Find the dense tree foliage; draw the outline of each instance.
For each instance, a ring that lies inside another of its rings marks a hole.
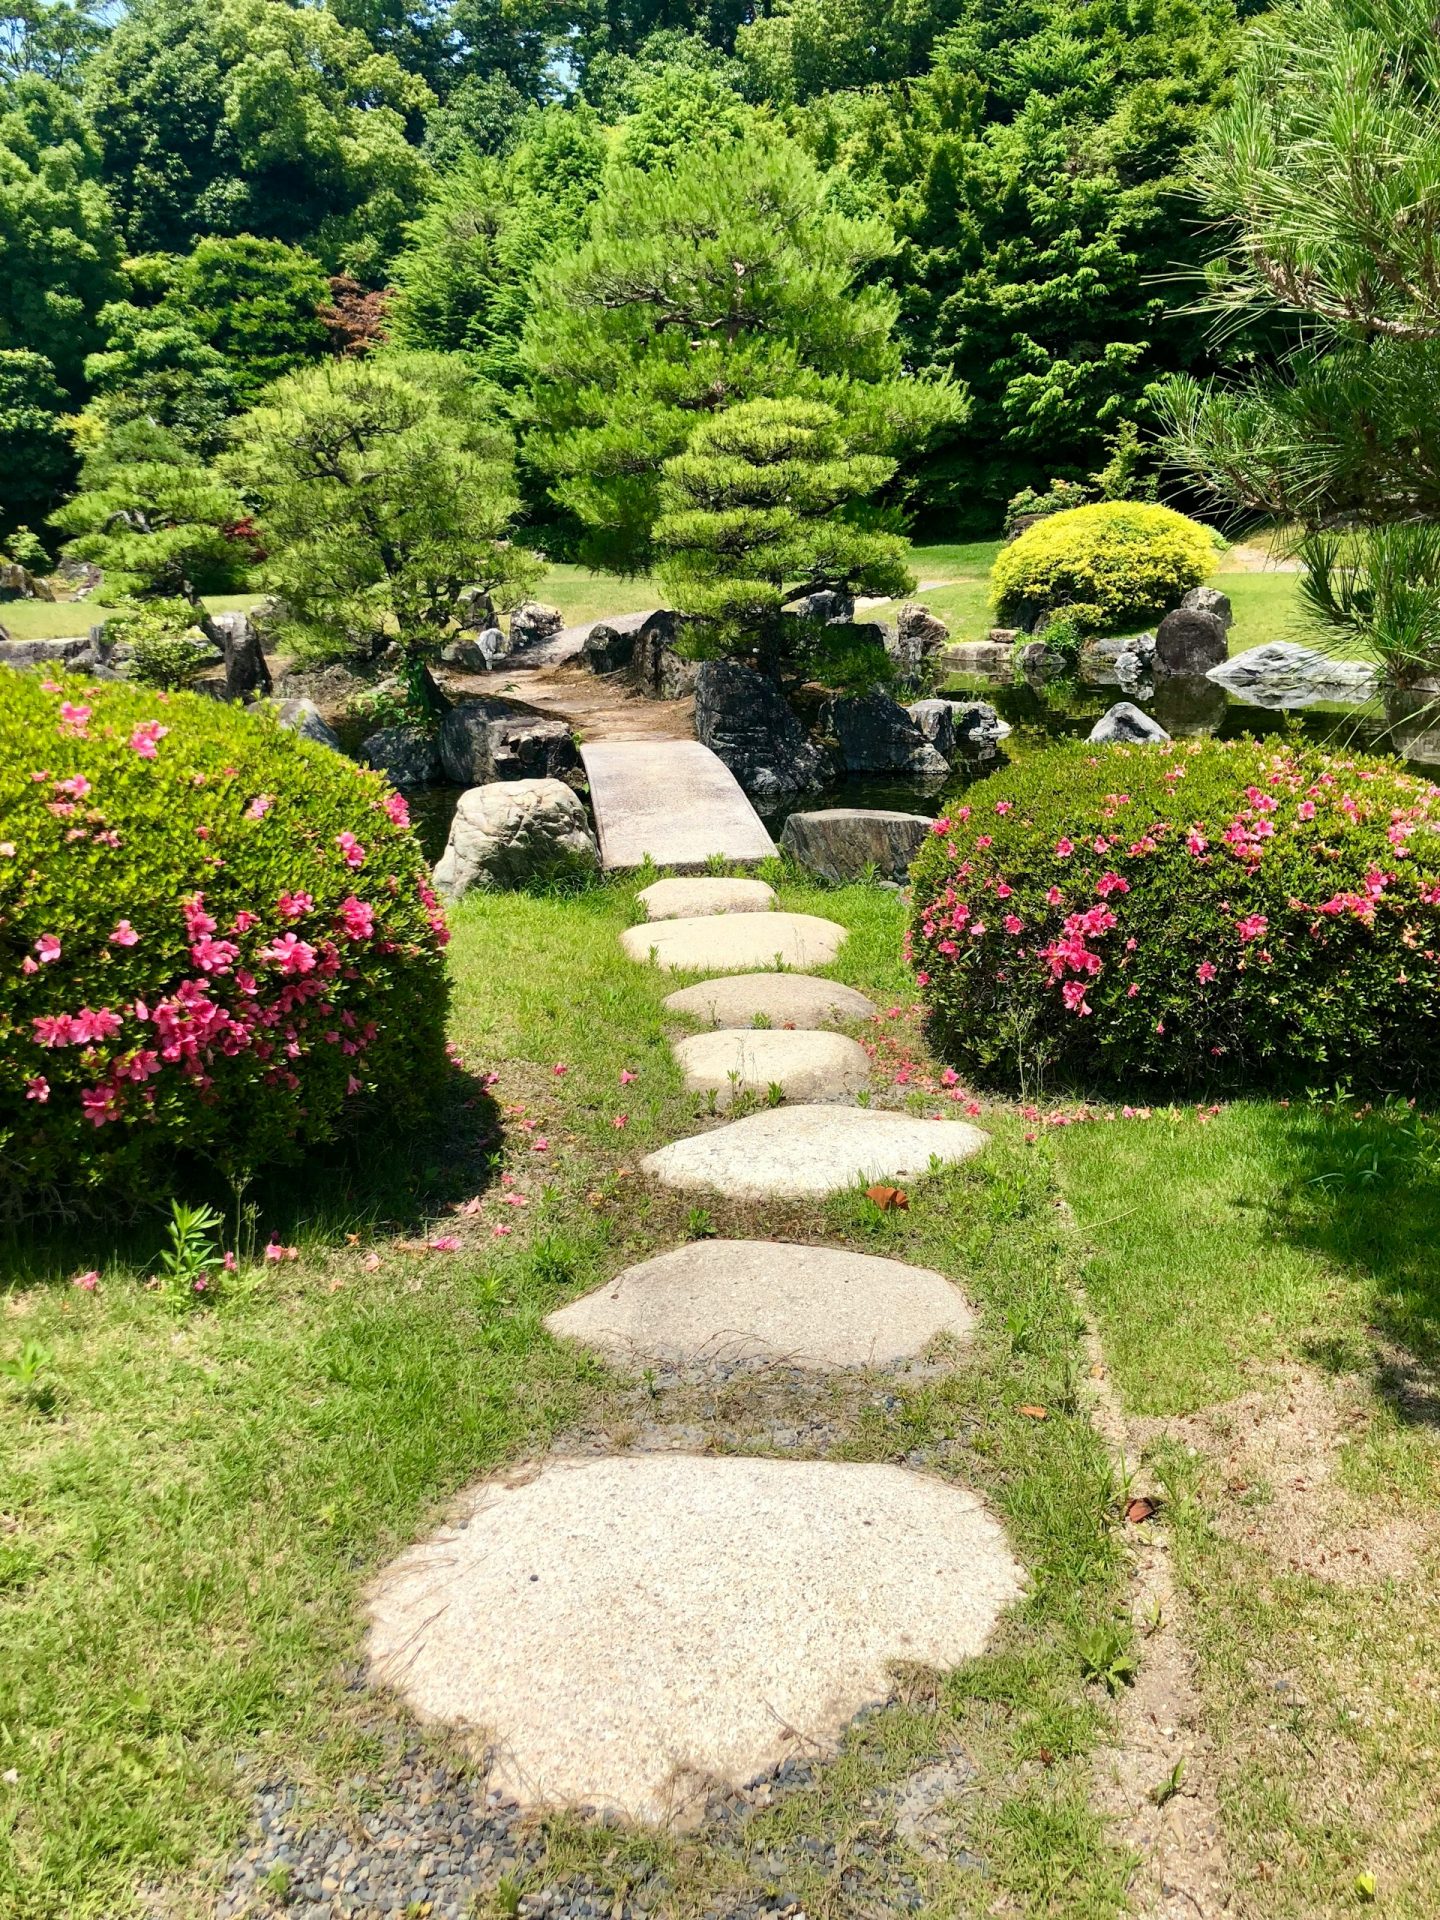
[[[73,475],[74,462],[69,435],[62,424],[63,396],[50,362],[43,356],[29,351],[0,349],[0,547],[17,526],[43,521],[62,485]]]
[[[475,384],[462,361],[447,356],[395,354],[337,361],[288,376],[240,424],[226,470],[259,510],[266,549],[265,579],[283,596],[291,636],[312,654],[373,659],[397,641],[416,696],[428,691],[425,663],[437,655],[462,587],[475,584],[517,600],[538,575],[538,563],[508,538],[518,502],[513,483],[513,445],[494,393]]]

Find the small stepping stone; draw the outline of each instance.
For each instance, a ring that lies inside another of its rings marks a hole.
[[[547,1328],[627,1361],[680,1364],[763,1361],[820,1369],[889,1365],[914,1356],[939,1332],[967,1338],[975,1316],[958,1288],[938,1272],[848,1250],[763,1241],[707,1240],[686,1245],[623,1271],[614,1280],[548,1316]]]
[[[681,918],[743,913],[770,912],[776,905],[775,891],[764,881],[746,878],[692,878],[678,877],[659,880],[636,895],[650,922]]]
[[[673,1051],[684,1073],[686,1090],[716,1093],[723,1108],[744,1092],[765,1096],[772,1085],[778,1085],[786,1098],[803,1102],[852,1096],[869,1083],[871,1062],[857,1041],[838,1034],[807,1030],[761,1029],[723,1029],[691,1036],[674,1043]]]
[[[736,970],[791,967],[799,969],[831,963],[847,936],[847,930],[833,921],[809,915],[779,912],[762,914],[747,913],[669,920],[627,928],[620,936],[626,953],[643,964],[654,954],[655,963],[663,970],[725,972]]]
[[[924,1120],[893,1112],[829,1105],[798,1105],[776,1108],[670,1144],[642,1159],[641,1168],[665,1185],[683,1190],[718,1189],[730,1197],[758,1199],[833,1192],[863,1180],[916,1178],[929,1171],[932,1157],[948,1164],[970,1159],[987,1143],[988,1135],[964,1122]]]
[[[973,1493],[895,1465],[657,1454],[557,1459],[474,1489],[457,1523],[404,1553],[370,1588],[368,1650],[373,1680],[397,1691],[419,1717],[485,1731],[497,1759],[487,1782],[524,1806],[585,1805],[656,1823],[682,1816],[717,1784],[736,1787],[794,1755],[833,1752],[847,1723],[892,1691],[892,1660],[950,1669],[983,1651],[1000,1612],[1021,1594],[1023,1577],[999,1525]]]
[[[813,1029],[874,1018],[878,1010],[873,1002],[852,987],[806,975],[779,973],[738,974],[696,984],[673,992],[663,1003],[667,1011],[713,1026],[735,1028],[760,1024],[776,1028]]]

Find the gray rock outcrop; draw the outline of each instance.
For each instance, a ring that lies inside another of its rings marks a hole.
[[[1207,677],[1255,705],[1273,708],[1300,707],[1320,701],[1360,703],[1372,698],[1378,685],[1375,669],[1366,662],[1340,659],[1290,642],[1276,642],[1253,648],[1211,669]]]
[[[896,664],[902,690],[917,691],[933,685],[939,657],[951,641],[948,626],[919,603],[905,603],[898,610],[893,639],[887,639],[887,648]]]
[[[883,693],[876,690],[864,695],[836,698],[826,705],[822,723],[826,732],[834,735],[845,770],[852,772],[900,772],[924,776],[942,776],[949,771],[947,760],[926,738],[906,709]]]
[[[1171,737],[1160,725],[1131,703],[1122,701],[1111,707],[1097,722],[1087,738],[1094,743],[1120,743],[1155,744],[1168,742]]]
[[[518,886],[565,872],[598,870],[598,851],[584,805],[571,788],[554,778],[482,784],[460,795],[445,851],[434,872],[437,889],[454,899],[474,888],[494,889]]]
[[[326,722],[314,701],[304,697],[268,698],[250,702],[247,711],[272,714],[279,725],[307,739],[339,753],[343,751],[342,743],[334,731]]]
[[[1226,659],[1228,648],[1225,625],[1215,613],[1200,608],[1182,605],[1165,615],[1156,631],[1153,669],[1156,675],[1197,675],[1207,673]]]
[[[695,725],[697,738],[725,764],[750,796],[760,801],[781,799],[822,786],[833,773],[833,763],[824,749],[808,735],[773,681],[736,662],[716,659],[700,663],[695,682]]]
[[[1233,609],[1229,596],[1222,591],[1208,586],[1200,586],[1187,591],[1180,603],[1181,609],[1202,611],[1217,617],[1227,634],[1233,623]]]
[[[957,755],[976,756],[993,750],[1012,729],[988,702],[964,701],[937,697],[910,704],[906,710],[925,738],[948,761]]]
[[[406,789],[432,784],[440,778],[441,769],[437,739],[423,728],[413,725],[399,725],[378,730],[362,743],[361,756],[366,764],[385,774],[395,788]]]
[[[636,632],[629,665],[631,677],[638,690],[653,699],[679,699],[695,690],[698,663],[683,658],[675,645],[684,628],[684,616],[670,609],[653,611]]]
[[[899,882],[906,880],[910,865],[932,825],[928,816],[878,809],[830,809],[790,814],[781,835],[781,849],[809,871],[835,884],[855,880],[872,871],[881,879]]]
[[[552,637],[565,627],[564,616],[558,608],[542,603],[532,601],[523,603],[510,615],[510,646],[516,650],[522,650]]]
[[[467,700],[459,703],[443,718],[436,742],[442,773],[449,782],[466,787],[481,785],[495,778],[492,730],[495,723],[495,711],[487,700]]]
[[[241,611],[231,611],[210,616],[210,625],[220,638],[225,665],[225,692],[228,699],[246,702],[272,691],[272,679],[258,630],[247,614]]]

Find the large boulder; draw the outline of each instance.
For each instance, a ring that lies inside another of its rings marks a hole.
[[[949,771],[947,759],[927,740],[906,709],[878,690],[864,695],[837,698],[828,703],[824,713],[824,728],[835,737],[845,769],[850,772],[899,772],[923,776],[942,776]]]
[[[1121,637],[1099,636],[1087,638],[1081,645],[1078,664],[1081,679],[1092,685],[1114,685],[1129,688],[1153,671],[1156,638],[1153,633],[1145,632],[1137,635]]]
[[[436,783],[442,774],[437,739],[422,727],[406,724],[381,729],[362,742],[361,755],[366,764],[385,774],[395,788],[408,789]]]
[[[271,674],[257,629],[247,614],[239,610],[211,615],[211,625],[220,637],[225,663],[225,690],[227,698],[246,703],[272,691]]]
[[[476,586],[470,586],[461,590],[456,599],[456,617],[462,629],[478,632],[496,627],[496,618],[493,600],[488,592]]]
[[[636,630],[601,621],[592,627],[586,637],[584,644],[585,663],[592,671],[602,674],[612,673],[629,665],[634,655],[636,640]]]
[[[773,681],[734,661],[714,660],[700,664],[696,677],[695,729],[698,739],[722,760],[750,796],[759,800],[778,800],[822,786],[834,770],[828,753],[806,733]]]
[[[780,839],[781,849],[809,871],[833,883],[849,882],[872,872],[882,879],[902,882],[931,825],[930,817],[898,811],[844,808],[792,813],[787,820]]]
[[[441,768],[446,780],[464,787],[477,786],[496,778],[491,734],[495,721],[495,709],[487,701],[467,700],[456,705],[442,720],[436,742]]]
[[[1013,629],[992,629],[990,637],[986,641],[954,643],[945,649],[939,664],[948,671],[963,674],[980,674],[1010,677],[1013,668],[1014,648],[1018,635]]]
[[[1248,650],[1211,669],[1207,677],[1253,704],[1271,708],[1299,707],[1319,701],[1364,702],[1375,694],[1377,683],[1375,668],[1360,661],[1344,660],[1289,642],[1274,642]]]
[[[785,609],[786,614],[824,624],[851,623],[854,617],[854,596],[831,589],[820,589],[809,594],[802,599],[791,603]]]
[[[20,670],[29,670],[49,662],[57,662],[68,667],[78,667],[90,665],[94,657],[92,646],[88,636],[79,636],[56,639],[30,640],[0,639],[0,664]]]
[[[510,615],[510,646],[516,650],[522,650],[552,637],[565,627],[564,615],[559,609],[549,605],[532,601],[523,603]]]
[[[563,779],[577,771],[581,763],[572,728],[562,719],[518,714],[492,723],[490,738],[495,778],[503,780],[534,779]]]
[[[955,756],[976,757],[992,752],[1012,729],[988,702],[937,697],[908,705],[906,710],[925,738],[948,760]]]
[[[1063,676],[1067,670],[1067,662],[1064,655],[1041,638],[1019,642],[1014,650],[1013,659],[1015,668],[1028,680],[1042,682]]]
[[[338,753],[343,752],[342,744],[336,733],[326,722],[314,701],[303,697],[289,698],[268,698],[250,702],[247,710],[253,712],[270,712],[281,726]]]
[[[918,690],[933,684],[937,660],[950,641],[949,628],[922,604],[905,602],[898,610],[893,638],[887,638],[887,648],[896,664],[900,684],[903,690]]]
[[[284,672],[277,681],[275,691],[282,697],[312,700],[330,711],[341,711],[349,708],[351,703],[373,688],[373,679],[346,662],[333,662],[325,665],[295,668]]]
[[[1228,632],[1233,623],[1233,609],[1229,596],[1222,591],[1208,586],[1199,586],[1188,591],[1179,603],[1182,609],[1203,611],[1219,619],[1223,628]]]
[[[695,690],[698,663],[684,659],[677,650],[677,642],[684,628],[684,616],[666,608],[651,613],[636,633],[630,661],[631,676],[637,688],[649,697],[661,699],[679,699]]]
[[[1182,605],[1166,614],[1156,631],[1153,669],[1156,675],[1199,675],[1207,673],[1226,659],[1228,651],[1225,626],[1217,615],[1201,608]]]
[[[0,560],[0,599],[30,599],[46,602],[54,602],[55,594],[48,581],[38,575],[33,574],[17,562]]]
[[[517,886],[565,872],[598,870],[598,852],[586,810],[573,790],[556,779],[541,779],[483,784],[460,795],[446,848],[434,872],[436,888],[454,898],[474,888],[494,889]]]
[[[501,630],[493,622],[473,633],[463,633],[453,639],[442,649],[441,663],[465,673],[489,672],[507,650],[507,641]]]
[[[1168,742],[1171,737],[1160,725],[1131,703],[1122,701],[1114,705],[1098,720],[1088,737],[1092,743],[1115,743],[1158,744]]]

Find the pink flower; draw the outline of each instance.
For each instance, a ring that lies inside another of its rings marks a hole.
[[[190,952],[193,963],[206,973],[223,974],[228,973],[239,954],[239,948],[231,941],[214,939],[207,934],[191,946]]]
[[[99,1271],[91,1269],[75,1276],[71,1283],[74,1288],[90,1293],[95,1291],[100,1279]]]
[[[391,823],[403,828],[411,825],[407,802],[403,796],[397,793],[391,793],[384,802],[384,810]]]
[[[354,834],[348,831],[343,831],[336,836],[335,843],[342,852],[346,864],[356,870],[363,865],[365,858],[365,850]]]
[[[347,1077],[346,1096],[354,1096],[363,1091],[362,1082],[353,1074]]]
[[[612,1127],[617,1130],[622,1130],[627,1127],[629,1118],[628,1113],[618,1113],[612,1117]]]
[[[638,1077],[636,1072],[627,1068],[622,1068],[619,1073],[619,1083],[623,1086],[630,1084]]]
[[[277,1238],[273,1237],[264,1249],[263,1256],[267,1262],[276,1263],[298,1260],[299,1251],[297,1247],[286,1247],[279,1243]]]
[[[457,1236],[449,1235],[442,1235],[431,1239],[428,1244],[431,1250],[442,1252],[453,1252],[461,1247],[461,1241]]]
[[[26,1081],[26,1099],[35,1101],[43,1104],[49,1099],[50,1093],[49,1083],[43,1075],[36,1075]]]
[[[556,1062],[553,1068],[553,1074],[558,1078],[563,1078],[570,1070],[567,1064],[560,1062]]]
[[[14,843],[9,841],[0,842],[0,858],[13,859],[16,855],[16,847]]]
[[[1264,936],[1268,927],[1268,920],[1265,915],[1251,914],[1236,919],[1236,930],[1242,942],[1249,942]]]
[[[1046,894],[1047,904],[1053,907],[1057,907],[1063,904],[1064,897],[1061,889],[1057,886],[1051,885]]]
[[[293,892],[285,891],[279,897],[276,908],[283,917],[289,919],[298,919],[313,909],[313,898],[308,892],[302,891]]]
[[[121,919],[108,938],[108,944],[129,948],[137,943],[140,936],[135,932],[128,919]]]
[[[41,964],[50,964],[61,958],[62,948],[59,939],[51,934],[42,934],[34,943],[34,948]]]
[[[1013,803],[1003,800],[996,803],[994,811],[998,816],[1002,816],[1013,809]]]
[[[374,908],[351,894],[341,905],[339,911],[342,929],[349,939],[358,941],[370,937],[374,929]]]
[[[491,1231],[493,1237],[505,1237],[510,1235],[514,1232],[511,1227],[502,1223],[497,1222],[492,1224]]]
[[[87,706],[74,704],[68,701],[63,701],[60,708],[61,734],[73,737],[84,737],[93,710]]]
[[[512,1190],[504,1192],[500,1196],[501,1204],[505,1204],[515,1208],[522,1208],[528,1206],[529,1202],[527,1196],[517,1191]]]
[[[1316,812],[1315,804],[1310,799],[1301,802],[1297,808],[1297,816],[1300,820],[1307,821],[1314,819]]]
[[[1136,997],[1139,993],[1140,989],[1137,983],[1132,982],[1127,988],[1127,997]]]
[[[263,792],[251,800],[244,813],[244,818],[251,821],[258,821],[264,818],[274,805],[275,796]]]
[[[1124,893],[1129,891],[1129,884],[1123,877],[1112,871],[1108,871],[1096,882],[1096,890],[1103,898],[1115,893]]]
[[[157,743],[168,734],[170,730],[155,720],[138,724],[133,730],[128,743],[131,749],[140,757],[147,760],[155,760]]]
[[[259,957],[277,966],[286,974],[305,974],[313,970],[316,963],[315,949],[290,931],[278,938],[262,951]]]
[[[1054,852],[1058,858],[1067,858],[1074,852],[1074,843],[1063,836],[1055,845]]]
[[[1202,984],[1207,983],[1216,977],[1217,970],[1213,964],[1208,960],[1199,964],[1196,969],[1196,977]]]
[[[109,1122],[118,1120],[120,1116],[120,1099],[113,1087],[82,1089],[81,1099],[85,1117],[98,1129]]]
[[[538,1136],[531,1142],[531,1152],[542,1153],[548,1152],[550,1143],[546,1136]]]
[[[92,789],[90,781],[84,775],[78,774],[56,782],[58,791],[65,793],[75,800],[85,797]]]
[[[372,1250],[361,1263],[362,1269],[368,1272],[373,1272],[378,1270],[382,1264],[380,1255]]]
[[[1085,1000],[1086,987],[1083,981],[1074,980],[1063,983],[1062,998],[1067,1009],[1080,1016],[1089,1015],[1091,1010]]]

